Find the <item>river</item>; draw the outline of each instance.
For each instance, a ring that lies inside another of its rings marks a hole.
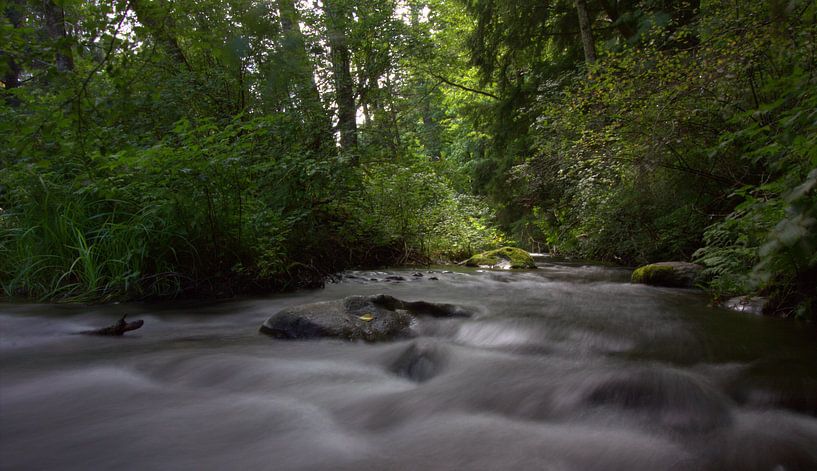
[[[24,304],[0,304],[0,467],[4,470],[180,469],[207,470],[817,470],[817,340],[814,327],[712,308],[701,292],[629,284],[627,270],[540,259],[538,271],[422,270],[423,277],[411,275],[417,270],[357,271],[321,290],[205,303],[128,304],[95,306]],[[402,299],[462,304],[477,312],[471,319],[421,318],[414,327],[416,338],[383,343],[277,340],[258,333],[258,326],[272,313],[294,304],[383,292]],[[72,333],[110,325],[123,314],[146,321],[144,327],[121,338],[89,337]],[[404,276],[405,281],[385,280],[389,276]]]

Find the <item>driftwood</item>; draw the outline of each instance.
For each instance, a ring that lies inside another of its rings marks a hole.
[[[104,328],[80,332],[82,334],[88,335],[111,336],[121,336],[126,332],[141,328],[144,323],[143,319],[130,322],[125,321],[125,315],[115,324]]]

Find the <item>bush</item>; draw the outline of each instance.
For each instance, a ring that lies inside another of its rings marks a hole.
[[[445,178],[437,175],[427,158],[418,157],[403,164],[373,164],[362,174],[335,158],[303,147],[309,141],[285,115],[251,119],[239,117],[223,125],[207,120],[196,125],[182,119],[167,138],[152,147],[130,147],[109,155],[95,154],[77,174],[50,168],[51,158],[12,166],[0,173],[4,191],[0,227],[1,282],[5,294],[51,299],[90,300],[176,295],[185,292],[221,293],[320,285],[328,274],[352,265],[387,264],[410,260],[465,256],[503,241],[499,233],[488,226],[489,212],[478,199],[457,194]]]
[[[503,235],[491,226],[490,220],[491,214],[486,205],[479,198],[457,193],[446,179],[435,172],[430,161],[419,155],[414,161],[405,165],[391,164],[374,165],[367,171],[363,180],[364,199],[358,207],[362,210],[358,217],[370,233],[379,235],[378,244],[402,244],[408,252],[414,252],[425,257],[440,259],[463,259],[477,251],[502,244]]]

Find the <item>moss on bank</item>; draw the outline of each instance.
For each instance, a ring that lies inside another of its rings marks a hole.
[[[536,268],[534,261],[528,252],[518,248],[512,247],[502,247],[502,248],[481,253],[473,256],[465,262],[465,266],[502,266],[508,268]]]

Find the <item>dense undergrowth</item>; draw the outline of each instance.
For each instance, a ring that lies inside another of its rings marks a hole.
[[[300,143],[309,141],[285,115],[256,118],[239,117],[225,125],[179,121],[168,137],[148,148],[124,148],[110,155],[96,154],[81,162],[47,157],[7,167],[0,174],[4,190],[0,234],[1,280],[5,295],[41,299],[90,301],[186,295],[224,295],[321,285],[332,274],[347,267],[429,262],[435,259],[460,258],[503,241],[500,233],[489,228],[489,210],[477,199],[456,193],[426,159],[416,157],[400,164],[392,162],[368,166],[366,173],[350,167],[342,160],[305,149]]]
[[[420,62],[433,50],[430,25],[415,18],[411,21],[394,13],[397,5],[339,0],[318,8],[291,1],[220,0],[167,2],[160,0],[98,2],[13,0],[2,11],[0,134],[0,285],[4,296],[48,300],[95,301],[189,295],[224,295],[321,285],[332,274],[344,268],[458,259],[503,242],[503,235],[492,227],[491,212],[483,200],[463,191],[469,178],[461,160],[443,158],[441,138],[431,125],[447,116],[438,106],[447,97],[411,64]]]
[[[769,313],[815,319],[817,292],[817,119],[817,6],[812,2],[739,2],[701,1],[698,7],[688,7],[695,16],[681,19],[661,14],[651,2],[633,2],[643,16],[639,33],[624,43],[614,36],[600,48],[598,61],[556,76],[550,70],[516,85],[517,99],[526,103],[508,114],[528,128],[524,130],[500,128],[496,157],[482,181],[495,200],[504,202],[504,223],[520,240],[545,241],[548,249],[581,257],[632,265],[675,259],[696,261],[706,266],[707,286],[718,299],[755,292],[770,297]]]

